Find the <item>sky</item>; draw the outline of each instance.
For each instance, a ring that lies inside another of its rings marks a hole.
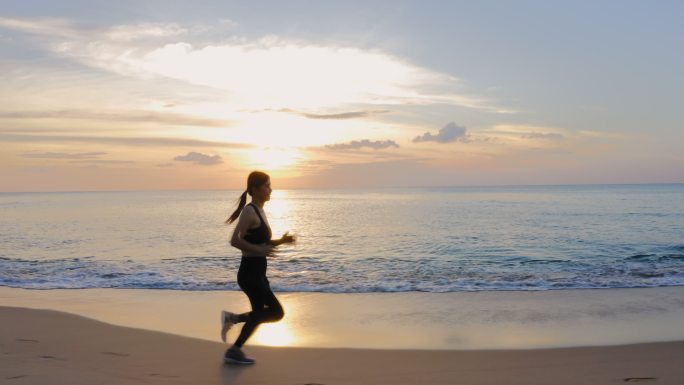
[[[273,188],[348,188],[625,183],[684,183],[683,77],[684,3],[677,1],[290,1],[40,1],[0,2],[0,191],[93,191],[245,188],[247,173],[258,169],[271,175]]]

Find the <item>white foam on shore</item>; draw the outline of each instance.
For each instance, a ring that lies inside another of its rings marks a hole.
[[[632,255],[626,258],[598,259],[593,261],[547,260],[516,256],[490,260],[483,260],[461,257],[439,261],[428,258],[417,258],[413,260],[374,257],[349,261],[323,262],[314,258],[277,258],[269,261],[269,279],[273,288],[282,292],[369,293],[396,292],[434,292],[536,290],[555,290],[684,286],[684,273],[682,269],[684,246],[657,249],[657,253]],[[8,258],[0,256],[0,286],[30,289],[93,289],[98,288],[187,290],[192,291],[239,290],[235,277],[239,263],[236,257],[194,257],[144,261],[131,258],[120,260],[100,260],[93,256],[89,257],[45,260]]]
[[[528,292],[386,293],[333,294],[329,293],[276,293],[286,309],[286,318],[277,324],[261,326],[250,343],[260,345],[410,349],[517,349],[607,345],[648,342],[684,340],[684,287],[662,288],[544,291]],[[155,330],[215,341],[219,341],[218,315],[221,309],[240,312],[249,310],[248,300],[241,292],[204,292],[161,290],[101,289],[62,290],[28,290],[2,287],[0,291],[0,305],[66,311],[118,325]],[[229,340],[235,339],[238,327],[229,334]]]

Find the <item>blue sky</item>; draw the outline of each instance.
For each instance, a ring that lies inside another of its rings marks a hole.
[[[435,2],[401,1],[365,2],[92,1],[29,1],[0,4],[0,33],[1,65],[0,142],[6,150],[0,156],[0,191],[106,190],[185,188],[238,188],[252,168],[270,172],[282,187],[371,187],[394,186],[598,183],[683,183],[684,178],[682,90],[684,86],[681,17],[684,5],[677,2],[611,1],[593,2],[527,1]]]

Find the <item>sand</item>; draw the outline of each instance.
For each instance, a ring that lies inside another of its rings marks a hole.
[[[684,306],[684,287],[637,289],[574,290],[539,292],[405,293],[334,294],[326,293],[278,293],[286,309],[286,318],[275,325],[263,325],[249,342],[246,351],[259,362],[250,368],[223,364],[222,355],[227,346],[218,341],[220,308],[242,311],[249,307],[244,294],[237,292],[194,292],[158,290],[91,289],[79,290],[30,290],[1,287],[0,298],[0,383],[5,384],[312,384],[583,384],[625,384],[629,383],[684,384],[684,341]],[[239,327],[229,334],[233,340]]]
[[[684,380],[684,368],[681,364],[684,353],[684,342],[669,342],[618,346],[523,350],[475,350],[467,351],[445,350],[397,350],[294,348],[251,346],[247,352],[259,361],[251,367],[228,365],[221,362],[225,344],[153,331],[117,326],[63,312],[10,307],[0,307],[2,326],[0,330],[0,382],[4,384],[305,384],[524,384],[621,384],[632,383],[681,384]]]
[[[467,350],[519,349],[614,345],[684,340],[684,286],[643,289],[562,290],[527,292],[379,293],[342,294],[324,293],[277,293],[286,311],[285,319],[275,324],[262,326],[249,341],[249,345],[390,349]],[[215,342],[219,340],[217,326],[220,310],[248,311],[250,305],[242,292],[218,291],[198,292],[194,291],[113,289],[32,290],[0,287],[0,306],[7,306],[64,311],[113,324],[166,332]],[[233,340],[237,335],[236,329],[229,337]]]

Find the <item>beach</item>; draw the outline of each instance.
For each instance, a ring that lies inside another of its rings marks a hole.
[[[684,342],[678,342],[602,347],[504,351],[459,351],[336,349],[252,347],[249,352],[258,357],[260,362],[251,367],[239,367],[223,364],[221,357],[225,346],[221,344],[163,333],[116,326],[61,312],[4,307],[0,311],[3,321],[1,336],[3,361],[0,367],[2,383],[21,384],[328,384],[600,384],[641,382],[663,384],[679,384],[684,375],[680,362],[684,351]]]
[[[581,384],[640,383],[679,384],[684,375],[680,362],[684,354],[684,334],[677,326],[684,323],[684,307],[681,286],[671,288],[526,292],[430,293],[375,293],[371,295],[296,293],[281,295],[287,314],[281,325],[269,331],[267,324],[259,330],[245,350],[259,361],[251,368],[223,364],[222,355],[227,346],[218,339],[218,313],[232,300],[239,312],[248,305],[239,292],[183,292],[164,290],[33,290],[0,288],[0,317],[3,321],[1,382],[15,384],[158,384],[474,384]]]
[[[2,325],[1,382],[15,384],[141,383],[188,384],[597,384],[644,382],[681,385],[684,374],[678,363],[684,355],[684,277],[681,273],[684,246],[672,241],[681,239],[682,186],[568,186],[359,190],[284,190],[266,210],[275,235],[291,230],[300,236],[296,245],[284,247],[268,263],[268,280],[286,312],[278,323],[261,325],[244,348],[258,363],[252,367],[224,365],[219,319],[222,309],[237,313],[250,311],[248,299],[237,287],[238,252],[228,246],[225,212],[218,207],[226,191],[1,194],[3,250],[0,256],[0,320]],[[234,342],[241,327],[232,328],[227,340]]]
[[[567,1],[559,4],[539,1],[316,1],[36,1],[0,1],[0,96],[0,274],[0,385],[204,384],[271,385],[521,385],[684,384],[684,165],[681,97],[684,50],[675,50],[684,35],[684,1]]]

